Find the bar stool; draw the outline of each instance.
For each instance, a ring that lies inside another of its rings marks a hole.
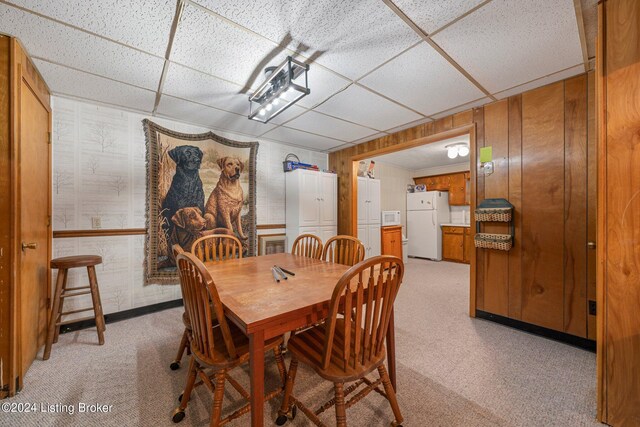
[[[59,330],[61,325],[92,319],[95,319],[100,346],[104,344],[104,337],[105,323],[100,299],[97,279],[95,270],[95,266],[102,263],[102,257],[94,255],[79,255],[53,259],[50,263],[50,268],[58,270],[55,292],[53,302],[48,329],[45,349],[43,359],[46,360],[50,357],[51,348],[52,344],[58,341]],[[67,288],[67,284],[68,270],[72,268],[79,268],[86,266],[90,285],[81,287]],[[91,307],[63,312],[63,303],[65,298],[77,296],[91,294],[93,303]],[[62,316],[86,311],[93,310],[95,315],[79,319],[75,319],[67,321],[62,321]]]

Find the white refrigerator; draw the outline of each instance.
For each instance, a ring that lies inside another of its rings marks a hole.
[[[426,258],[438,261],[442,259],[442,239],[441,224],[450,222],[450,213],[448,201],[448,192],[431,191],[423,192],[407,193],[407,222],[408,256],[411,257]]]

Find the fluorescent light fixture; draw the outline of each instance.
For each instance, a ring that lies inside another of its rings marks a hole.
[[[266,123],[302,98],[310,93],[307,74],[310,66],[293,59],[290,55],[287,58],[279,67],[266,67],[265,72],[266,81],[249,97],[250,109],[248,117],[250,119]]]
[[[449,159],[454,159],[459,156],[466,157],[469,153],[469,146],[465,143],[458,143],[454,144],[451,144],[444,147],[447,149],[447,155]]]

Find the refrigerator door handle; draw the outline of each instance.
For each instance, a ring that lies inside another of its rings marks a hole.
[[[435,218],[436,212],[434,211],[432,211],[432,224],[435,228],[436,223],[435,225]]]

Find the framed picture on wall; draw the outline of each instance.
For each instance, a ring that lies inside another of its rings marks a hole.
[[[287,241],[286,234],[267,234],[263,235],[258,235],[258,256],[286,252],[287,246]]]

